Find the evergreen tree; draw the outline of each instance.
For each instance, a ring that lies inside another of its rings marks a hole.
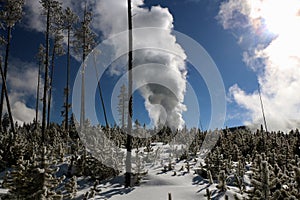
[[[43,100],[42,121],[42,141],[44,142],[45,133],[46,129],[46,123],[47,103],[47,95],[49,87],[48,87],[49,59],[49,54],[50,42],[51,28],[60,21],[61,3],[55,0],[42,0],[40,1],[44,10],[44,15],[46,15],[46,21],[45,42],[45,63],[44,61],[45,66],[44,79]]]
[[[217,187],[221,192],[225,192],[227,190],[226,179],[225,171],[223,170],[221,170],[218,177],[218,182],[219,182],[217,186]]]
[[[65,124],[65,129],[68,133],[69,128],[68,124],[69,116],[69,108],[70,110],[69,98],[70,88],[69,90],[70,74],[70,45],[71,34],[74,28],[74,24],[78,21],[78,16],[76,16],[72,10],[68,7],[69,8],[65,9],[64,17],[64,29],[67,30],[67,74],[65,92],[65,101],[64,105],[65,111],[64,115],[65,119],[64,118]]]
[[[297,183],[298,193],[298,198],[300,198],[300,168],[299,167],[295,167],[297,168],[294,168],[294,172],[295,176],[294,174],[296,185]]]
[[[255,170],[255,173],[253,178],[252,179],[252,183],[254,187],[253,194],[251,194],[251,197],[254,199],[263,199],[267,200],[271,198],[271,193],[270,189],[275,185],[275,180],[271,181],[269,166],[268,162],[263,159],[262,160],[259,164],[259,168]]]
[[[4,72],[3,74],[5,81],[6,79],[8,67],[8,60],[10,51],[11,39],[12,30],[16,23],[21,20],[23,14],[23,10],[24,0],[1,0],[1,4],[0,19],[1,20],[0,24],[2,24],[2,27],[5,27],[7,31],[6,36],[6,42],[5,40],[6,46],[5,51],[4,68]],[[1,115],[2,117],[4,99],[5,87],[3,83],[2,86],[1,92],[0,107],[0,117]],[[1,117],[0,118],[0,128],[2,120]]]
[[[65,188],[67,192],[67,195],[64,196],[65,199],[74,199],[76,197],[77,189],[77,178],[78,177],[74,176],[65,184]]]
[[[43,200],[50,199],[62,199],[62,195],[58,194],[56,190],[58,185],[65,177],[56,178],[54,174],[58,169],[51,167],[53,161],[50,156],[50,151],[45,148],[42,148],[41,152],[38,153],[38,155],[34,153],[32,157],[28,160],[24,160],[23,155],[18,159],[17,164],[13,167],[12,171],[7,173],[5,177],[3,185],[9,189],[9,199],[20,200],[24,200],[39,199]],[[43,168],[41,168],[41,162],[45,162]],[[41,158],[41,156],[45,156],[45,158]]]

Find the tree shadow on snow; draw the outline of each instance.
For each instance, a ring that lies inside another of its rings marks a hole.
[[[133,188],[113,188],[109,190],[104,192],[100,192],[99,195],[102,197],[110,198],[115,195],[123,195],[127,194],[135,189]]]
[[[103,186],[99,188],[106,191],[104,191],[99,193],[98,195],[102,197],[109,198],[116,195],[123,195],[127,194],[135,189],[136,188],[124,188],[124,186],[123,184],[125,180],[124,176],[119,176],[117,177],[103,181],[101,182],[101,186]],[[109,190],[106,190],[107,189]]]
[[[211,200],[218,200],[225,195],[226,192],[217,192],[219,193],[215,196],[211,198],[213,199]],[[213,192],[212,196],[215,194]],[[214,192],[216,192],[215,190]]]
[[[210,183],[207,181],[207,180],[200,176],[195,176],[192,181],[193,181],[193,185],[202,185]]]

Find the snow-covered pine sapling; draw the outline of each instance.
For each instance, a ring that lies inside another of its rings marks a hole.
[[[137,175],[142,174],[142,173],[145,169],[144,170],[145,165],[144,167],[144,162],[142,158],[143,156],[143,152],[140,152],[138,148],[135,152],[136,153],[136,157],[135,162],[136,167],[135,171]]]
[[[64,154],[65,154],[64,151],[63,145],[64,144],[60,143],[58,149],[58,156],[59,162],[63,162]]]
[[[236,185],[239,189],[241,194],[243,194],[244,190],[245,190],[245,186],[243,182],[243,178],[239,176],[236,174],[234,174],[235,183]]]
[[[241,161],[241,160],[238,161],[237,170],[237,174],[239,177],[243,177],[245,172],[244,165]]]
[[[117,145],[114,145],[114,157],[113,159],[114,163],[114,167],[117,171],[121,172],[123,169],[124,151],[123,153],[120,147],[119,149],[120,144],[119,146],[120,141],[119,140],[115,141],[117,142]]]
[[[267,200],[268,198],[269,200],[270,192],[270,175],[267,161],[263,161],[262,164],[262,186],[261,184],[262,188],[263,198]]]
[[[155,165],[157,160],[161,159],[160,158],[161,149],[159,146],[155,151],[154,157],[153,160],[153,164]],[[163,161],[162,159],[161,162],[161,166],[163,166],[163,163],[162,165]]]
[[[271,193],[270,190],[270,186],[272,185],[270,179],[270,174],[269,167],[267,161],[261,161],[259,169],[255,171],[253,179],[251,181],[254,187],[253,194],[251,194],[251,198],[255,199],[256,198],[261,198],[267,200],[271,199],[270,198]]]
[[[294,170],[294,175],[295,179],[294,177],[296,184],[297,182],[298,194],[300,194],[300,168],[299,167],[295,167]]]
[[[222,192],[224,192],[228,189],[226,183],[226,178],[225,171],[223,170],[221,170],[218,177],[218,183],[217,188]]]
[[[50,165],[54,162],[50,153],[45,147],[40,151],[43,151],[43,155],[40,155],[41,153],[35,158],[30,158],[30,160],[24,160],[22,156],[17,160],[17,165],[15,165],[10,173],[9,172],[6,179],[5,177],[4,186],[9,188],[9,196],[13,199],[61,199],[63,196],[57,193],[57,187],[62,181],[65,176],[58,178],[53,175],[57,172],[57,168],[54,168]],[[44,164],[43,168],[40,168],[42,160]],[[44,156],[44,159],[41,157]]]
[[[277,154],[275,150],[276,149],[272,149],[271,156],[270,154],[268,162],[273,165],[276,163],[278,158],[277,159]]]
[[[233,163],[232,162],[232,157],[230,154],[229,156],[226,163],[228,165],[225,166],[227,171],[230,172],[232,171],[232,167]]]
[[[76,197],[77,189],[77,180],[76,176],[74,176],[65,184],[65,188],[67,192],[67,194],[63,197],[66,199],[72,199]]]
[[[190,165],[188,161],[187,161],[186,165],[187,173],[191,172],[190,171]]]

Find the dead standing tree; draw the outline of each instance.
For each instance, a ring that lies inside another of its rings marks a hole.
[[[127,152],[125,164],[126,169],[125,176],[125,187],[130,187],[131,185],[131,158],[132,142],[132,138],[131,134],[132,130],[132,123],[133,109],[132,88],[133,81],[132,81],[133,55],[133,44],[132,23],[132,15],[131,0],[127,0],[128,6],[128,48],[129,46],[128,53],[128,106],[127,127],[127,135],[126,148]]]

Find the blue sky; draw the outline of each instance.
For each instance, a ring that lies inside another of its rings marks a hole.
[[[267,51],[270,43],[274,39],[276,34],[267,35],[263,34],[255,35],[251,16],[243,11],[242,6],[253,8],[246,1],[238,6],[239,0],[222,1],[196,0],[145,0],[143,7],[148,8],[159,5],[163,8],[167,8],[170,15],[173,19],[173,29],[188,36],[198,42],[207,52],[215,63],[220,73],[224,83],[227,102],[226,110],[226,119],[223,127],[239,126],[249,122],[262,123],[261,118],[259,101],[257,94],[258,84],[269,84],[267,78],[273,78],[268,76],[265,57],[261,68],[257,69],[247,61],[245,55],[257,52],[258,47],[264,46]],[[25,85],[27,84],[19,68],[30,64],[31,68],[36,67],[36,56],[39,44],[44,42],[43,29],[33,19],[26,21],[35,14],[32,10],[37,6],[36,2],[28,1],[26,16],[13,30],[12,44],[10,58],[15,67],[9,68],[9,73],[14,74],[17,79],[23,80]],[[211,101],[207,86],[201,76],[190,63],[186,63],[187,72],[186,81],[192,86],[197,96],[197,102],[201,114],[200,119],[197,113],[193,113],[195,104],[191,99],[187,99],[182,103],[187,105],[187,111],[183,113],[183,118],[188,126],[200,126],[200,120],[203,128],[207,130],[211,116]],[[56,59],[55,63],[54,94],[51,120],[60,123],[62,119],[60,115],[63,103],[63,90],[65,86],[66,66],[66,55]],[[111,76],[109,69],[101,79],[105,103],[108,109],[109,122],[113,125],[114,121],[111,110],[111,95],[115,83],[119,80],[119,76]],[[12,94],[13,102],[22,102],[30,114],[34,108],[35,102],[32,89],[26,96],[27,89],[14,89],[15,84],[11,81],[9,86]],[[142,95],[137,91],[134,96],[134,119],[138,119],[142,123],[149,124],[151,120],[145,107]],[[109,20],[100,17],[96,19],[101,21],[99,27],[95,26],[95,30],[99,35],[99,43],[112,33],[100,29],[105,25],[109,24]],[[81,63],[72,58],[71,66],[71,80],[73,84]],[[271,104],[282,99],[271,98],[272,94],[268,94],[268,88],[262,88],[263,97],[267,103]],[[95,97],[96,104],[97,114],[100,123],[105,124],[97,93]],[[245,17],[247,26],[243,27],[243,22],[238,21],[240,17],[233,16],[233,13],[238,13]],[[290,109],[298,113],[299,103],[295,101]],[[104,4],[99,3],[97,9],[101,11],[106,8]],[[118,22],[111,21],[113,29],[118,29]],[[258,19],[263,21],[267,18],[262,15]],[[19,121],[27,117],[20,114]],[[287,112],[285,116],[289,121],[290,117]],[[251,57],[260,58],[256,54]],[[270,110],[269,118],[272,122]],[[295,70],[299,67],[297,62]],[[274,109],[280,110],[282,106]],[[165,12],[158,9],[157,12]],[[231,13],[229,19],[227,13]],[[71,6],[71,3],[64,3]],[[102,18],[106,22],[101,22]],[[286,75],[288,77],[292,72]]]

